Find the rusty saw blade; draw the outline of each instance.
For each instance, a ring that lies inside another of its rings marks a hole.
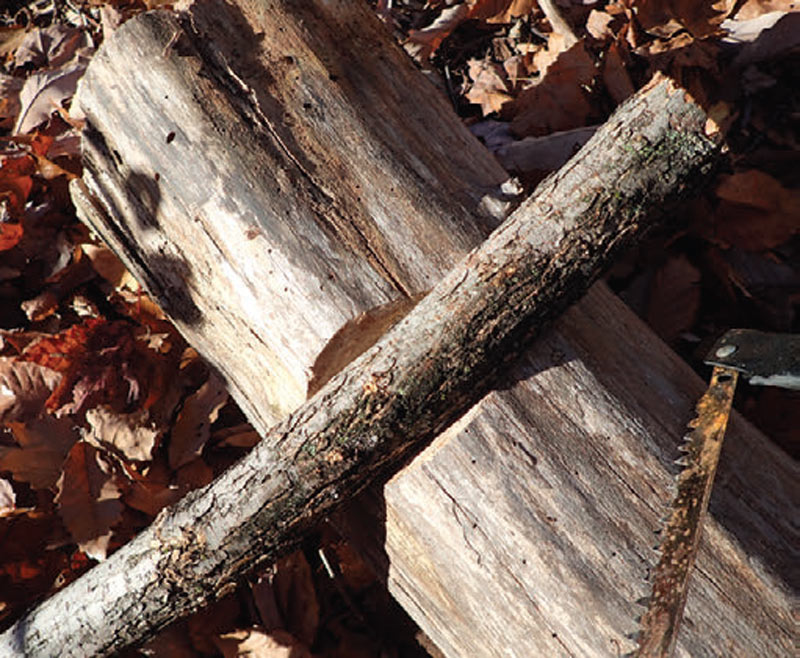
[[[677,462],[685,466],[678,477],[677,494],[672,504],[671,511],[663,530],[659,561],[652,576],[653,588],[647,610],[641,621],[638,650],[634,655],[638,658],[666,658],[672,655],[676,641],[686,599],[688,582],[696,557],[704,518],[709,500],[738,376],[737,370],[715,365],[709,387],[698,403],[696,418],[689,423],[690,430],[681,449],[687,454]]]
[[[709,500],[739,373],[753,384],[800,389],[800,335],[768,333],[747,329],[735,329],[727,332],[715,343],[704,362],[714,366],[709,387],[697,405],[695,419],[689,423],[690,430],[681,449],[686,453],[678,462],[684,467],[677,480],[677,493],[662,531],[659,561],[652,575],[653,587],[647,610],[641,621],[638,639],[639,648],[634,655],[638,658],[669,658],[674,650],[686,600],[688,582],[696,557],[703,523]]]

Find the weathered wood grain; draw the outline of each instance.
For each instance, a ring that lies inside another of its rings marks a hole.
[[[499,186],[508,177],[464,127],[452,119],[451,110],[392,43],[366,5],[360,2],[298,3],[202,0],[181,17],[154,11],[124,25],[95,56],[91,71],[82,79],[76,102],[87,118],[84,134],[84,180],[113,222],[96,227],[201,353],[211,354],[242,409],[264,429],[305,400],[315,359],[335,333],[348,321],[376,306],[429,290],[453,262],[498,225],[505,205]],[[259,382],[259,387],[238,385],[240,381]]]

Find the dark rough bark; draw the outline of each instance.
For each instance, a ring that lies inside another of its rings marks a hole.
[[[623,105],[573,159],[547,180],[485,243],[456,266],[409,315],[288,418],[272,429],[252,453],[213,482],[159,515],[153,525],[103,563],[21,619],[0,638],[0,655],[106,655],[144,639],[170,622],[228,591],[242,574],[277,557],[326,514],[359,491],[378,473],[397,466],[411,453],[450,424],[490,387],[494,379],[529,343],[538,330],[580,296],[620,249],[633,243],[706,178],[718,153],[718,140],[706,133],[707,115],[668,79],[658,78]]]

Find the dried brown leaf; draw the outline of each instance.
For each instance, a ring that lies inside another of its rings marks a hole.
[[[88,258],[96,272],[116,288],[126,288],[129,290],[137,291],[139,287],[135,279],[128,271],[118,257],[107,247],[103,245],[85,244],[81,244],[81,249]]]
[[[508,82],[504,74],[504,70],[496,63],[474,59],[469,61],[469,77],[474,81],[466,96],[471,103],[480,105],[484,116],[495,112],[499,112],[504,104],[512,99],[508,91]]]
[[[586,26],[586,30],[593,38],[599,41],[605,41],[614,37],[613,31],[610,24],[614,21],[614,17],[604,11],[592,9],[587,19]]]
[[[130,507],[154,517],[161,509],[177,501],[189,489],[171,483],[171,473],[163,460],[156,460],[146,470],[145,475],[132,468],[126,468],[126,473],[130,481],[124,494],[124,502]]]
[[[499,24],[508,23],[519,17],[527,16],[536,4],[536,0],[468,0],[467,4],[471,5],[469,18],[473,19],[482,20],[489,24]]]
[[[123,506],[120,501],[121,491],[117,484],[111,465],[100,450],[84,441],[79,441],[71,449],[64,465],[62,476],[58,484],[59,491],[56,500],[59,504],[59,512],[72,537],[82,551],[94,559],[101,560],[105,559],[112,528],[121,518]]]
[[[20,94],[24,81],[20,78],[0,73],[0,129],[9,130],[14,124],[21,108],[20,99]]]
[[[27,133],[40,124],[47,120],[54,111],[62,107],[62,103],[73,96],[78,82],[88,64],[88,57],[81,56],[57,69],[33,73],[26,80],[20,93],[20,100],[21,108],[13,129],[14,133],[23,134]]]
[[[417,61],[425,62],[434,54],[441,44],[469,15],[469,7],[465,4],[459,4],[445,9],[432,24],[420,30],[411,30],[404,46],[407,52]]]
[[[546,75],[536,84],[520,93],[515,101],[506,106],[512,118],[511,129],[517,136],[542,135],[584,126],[593,109],[587,98],[584,88],[592,83],[596,72],[593,58],[585,49],[583,43],[579,42],[569,49],[561,53],[548,67]]]
[[[20,45],[25,39],[27,35],[27,31],[23,28],[15,27],[0,27],[0,58],[4,58],[11,53],[18,49]]]
[[[44,403],[61,378],[60,374],[55,371],[37,364],[18,360],[14,358],[0,357],[0,424],[12,421],[24,421],[40,414],[43,410]]]
[[[14,57],[14,63],[17,68],[27,65],[37,68],[45,67],[56,68],[61,66],[73,58],[78,50],[83,50],[91,48],[91,39],[88,32],[58,23],[46,27],[33,29],[27,32],[19,45]]]
[[[721,22],[728,16],[735,6],[735,0],[717,0],[713,2],[698,2],[694,0],[633,0],[632,5],[639,25],[649,33],[662,38],[670,38],[684,28],[695,38],[702,38],[717,31]]]
[[[744,20],[754,18],[769,13],[778,11],[791,12],[796,12],[800,10],[800,4],[795,0],[745,0],[736,12],[735,16],[737,20]]]
[[[193,460],[200,455],[210,436],[210,426],[216,418],[219,410],[228,399],[228,393],[223,381],[218,377],[212,374],[206,382],[194,393],[186,399],[171,432],[169,444],[169,463],[171,468],[177,469]]]
[[[715,191],[721,201],[714,214],[712,238],[724,244],[731,245],[750,251],[761,251],[779,246],[800,230],[800,192],[783,187],[779,181],[759,170],[749,170],[722,177]]]
[[[212,437],[213,442],[217,445],[225,447],[244,448],[251,448],[257,444],[261,438],[251,425],[246,423],[232,427],[228,427],[215,431]]]
[[[665,342],[672,343],[685,331],[693,325],[700,305],[700,271],[682,254],[669,259],[656,273],[652,281],[646,318],[649,325]]]
[[[315,590],[310,566],[300,550],[278,561],[253,589],[257,606],[262,617],[262,621],[269,632],[279,627],[287,630],[309,647],[313,643],[319,623],[319,615],[320,609]]]
[[[607,90],[616,103],[620,104],[635,92],[634,87],[616,43],[612,43],[607,52],[603,62],[603,80]]]
[[[48,414],[24,423],[13,422],[7,424],[20,447],[0,447],[0,470],[11,472],[15,480],[29,483],[33,489],[47,489],[55,485],[61,473],[61,469],[67,454],[78,438],[78,434],[71,419],[56,419]]]
[[[146,461],[151,459],[153,449],[162,433],[162,429],[157,428],[152,421],[148,410],[141,410],[126,414],[116,412],[104,406],[88,409],[86,416],[86,420],[90,428],[87,432],[86,439],[97,445],[104,445],[109,446],[129,460],[140,461]]]
[[[225,658],[238,658],[242,657],[255,658],[312,658],[312,654],[307,647],[286,631],[276,630],[269,633],[258,627],[254,627],[246,630],[240,630],[224,634],[215,639],[215,643]]]

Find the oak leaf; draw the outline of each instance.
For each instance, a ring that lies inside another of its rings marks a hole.
[[[469,77],[474,81],[466,96],[471,103],[480,105],[484,116],[495,112],[499,112],[504,104],[512,99],[508,91],[508,82],[501,67],[493,62],[472,59],[469,63]]]

